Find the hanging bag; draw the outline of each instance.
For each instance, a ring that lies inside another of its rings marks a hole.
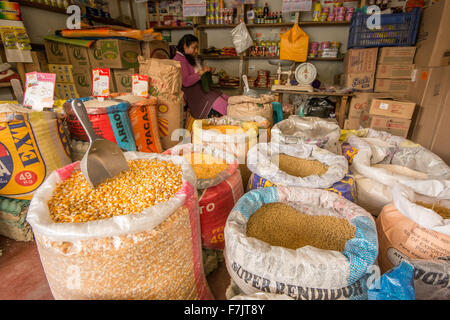
[[[298,24],[295,24],[290,30],[285,33],[281,35],[280,60],[290,60],[298,62],[304,62],[307,60],[308,48],[309,36],[300,28]]]

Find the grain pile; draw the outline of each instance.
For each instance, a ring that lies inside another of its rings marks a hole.
[[[274,155],[273,160],[275,160],[278,155],[279,167],[280,169],[290,175],[303,178],[312,175],[316,175],[320,176],[326,173],[329,167],[317,160],[310,160],[299,158],[285,154]]]
[[[443,207],[438,205],[429,204],[421,202],[416,202],[416,204],[421,206],[432,210],[441,216],[442,216],[443,219],[450,219],[450,208]]]
[[[215,157],[206,153],[190,153],[182,155],[191,165],[196,175],[197,179],[210,179],[215,177],[221,172],[227,169],[228,167],[224,160]]]
[[[165,161],[151,160],[130,160],[129,165],[129,170],[122,172],[112,179],[108,179],[94,189],[87,182],[80,170],[75,170],[69,178],[65,180],[56,187],[52,198],[48,203],[51,219],[55,222],[68,222],[77,223],[109,218],[113,216],[124,215],[141,212],[145,209],[159,203],[165,202],[174,196],[182,186],[182,172],[180,166]]]
[[[350,224],[344,219],[331,216],[312,216],[301,213],[285,203],[270,203],[265,204],[250,217],[247,224],[247,236],[256,238],[273,246],[279,246],[291,249],[297,249],[307,245],[326,250],[344,251],[346,242],[355,237],[355,227]]]

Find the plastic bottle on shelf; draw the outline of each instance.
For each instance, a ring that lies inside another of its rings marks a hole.
[[[317,1],[314,5],[313,13],[313,17],[312,20],[314,21],[318,21],[320,20],[320,16],[322,12],[322,7],[320,1]]]
[[[268,17],[269,15],[269,10],[268,3],[265,3],[264,10],[263,8],[263,13],[264,17]]]

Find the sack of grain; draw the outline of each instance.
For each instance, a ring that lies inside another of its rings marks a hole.
[[[393,202],[385,206],[376,220],[380,246],[379,263],[382,272],[385,272],[405,259],[422,259],[435,260],[442,257],[446,257],[450,255],[450,200],[449,195],[440,200],[442,189],[448,193],[450,189],[444,186],[445,182],[441,181],[441,189],[428,190],[434,193],[434,197],[425,196],[417,193],[412,189],[400,184],[395,184],[392,189],[392,194]],[[432,208],[434,203],[434,211]],[[440,202],[436,203],[438,199]]]
[[[367,290],[368,268],[374,265],[378,251],[378,246],[375,222],[370,214],[355,204],[336,194],[322,190],[297,187],[270,187],[249,191],[238,201],[230,214],[225,227],[225,259],[227,269],[232,279],[246,295],[262,292],[276,294],[285,294],[295,299],[307,300],[367,299]]]
[[[162,148],[159,133],[159,128],[157,116],[157,98],[152,96],[145,98],[128,94],[117,94],[113,96],[117,99],[126,101],[131,104],[128,113],[132,129],[136,143],[137,151],[152,153],[162,153]]]
[[[224,152],[208,145],[183,144],[172,148],[166,151],[165,154],[176,155],[183,155],[192,166],[197,178],[197,187],[199,195],[199,201],[200,219],[202,235],[202,244],[204,248],[223,250],[224,246],[224,237],[223,232],[228,215],[236,202],[243,195],[244,191],[239,165],[236,158],[232,155]]]
[[[157,114],[159,126],[159,132],[163,149],[166,150],[174,146],[178,143],[177,136],[171,137],[176,129],[183,128],[183,111],[184,103],[181,78],[181,66],[178,61],[166,59],[144,59],[139,56],[140,70],[140,74],[149,75],[149,92],[151,96],[155,96],[158,100],[157,105]]]
[[[292,115],[287,119],[275,124],[271,130],[271,141],[286,144],[296,144],[303,143],[315,145],[328,150],[336,154],[341,154],[339,141],[340,135],[340,128],[336,120],[332,119],[324,119],[316,117],[301,117],[297,115]]]
[[[293,298],[288,296],[284,294],[277,294],[262,292],[257,292],[253,294],[249,295],[245,295],[232,279],[230,279],[230,284],[227,288],[225,294],[227,300],[294,300]]]
[[[9,198],[0,197],[0,234],[6,237],[13,239],[17,241],[33,241],[33,234],[30,226],[25,219],[27,214],[29,203],[31,201],[25,200],[21,200]]]
[[[273,95],[265,94],[256,98],[248,96],[243,95],[239,96],[233,96],[229,97],[228,102],[227,115],[234,118],[241,120],[246,120],[250,117],[259,116],[263,117],[269,121],[271,126],[273,123],[273,108],[271,103],[275,101],[275,97]]]
[[[32,198],[34,192],[52,171],[71,163],[68,140],[65,134],[62,122],[56,113],[47,111],[37,112],[14,104],[0,104],[0,196],[29,200]]]
[[[190,165],[181,157],[128,151],[125,155],[129,161],[130,169],[92,189],[79,171],[79,163],[75,163],[52,173],[33,198],[30,205],[27,220],[32,227],[41,259],[53,296],[57,299],[212,299],[203,271],[200,230],[195,175]]]
[[[414,266],[414,285],[416,293],[416,300],[450,300],[450,292],[448,283],[450,276],[450,256],[447,256],[433,260],[413,259],[408,262]]]
[[[428,150],[406,139],[384,132],[368,129],[363,132],[365,136],[359,136],[352,134],[348,135],[346,141],[342,146],[343,153],[349,161],[351,171],[355,174],[356,190],[356,203],[374,215],[377,216],[385,205],[392,201],[391,187],[397,182],[412,188],[417,193],[433,197],[436,191],[450,187],[450,167],[440,158]],[[444,181],[442,185],[438,180]]]
[[[85,98],[78,98],[83,102],[85,106],[94,130],[99,137],[106,139],[115,143],[122,149],[130,151],[136,151],[136,145],[128,113],[130,104],[124,101],[111,99],[101,101],[96,98],[90,97]],[[64,108],[67,115],[67,122],[72,139],[84,141],[89,141],[85,131],[72,109],[71,100],[69,100],[64,104]]]
[[[237,157],[241,172],[244,185],[246,185],[251,173],[246,165],[246,157],[248,150],[259,142],[266,142],[269,138],[268,136],[270,124],[267,119],[259,116],[253,117],[246,121],[239,120],[228,116],[223,117],[195,120],[193,126],[193,144],[207,144],[231,154]]]
[[[262,188],[276,185],[279,186],[317,188],[329,190],[345,197],[350,201],[354,201],[354,187],[352,175],[348,170],[348,163],[344,156],[339,156],[331,152],[316,146],[302,143],[298,144],[280,144],[272,142],[270,143],[261,143],[251,148],[247,155],[247,165],[252,173],[248,183],[248,190]]]

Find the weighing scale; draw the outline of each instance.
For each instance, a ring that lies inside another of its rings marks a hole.
[[[292,68],[288,71],[282,71],[282,67],[292,66],[294,63],[293,61],[281,60],[269,60],[269,64],[274,65],[278,65],[278,82],[280,82],[281,76],[283,74],[288,74],[288,80],[286,85],[272,85],[272,91],[279,90],[292,90],[306,92],[315,92],[311,84],[316,78],[317,74],[317,69],[313,64],[309,63],[302,63],[292,72]],[[290,85],[290,77],[292,73],[293,73],[294,73],[296,81],[298,82],[298,85]]]

